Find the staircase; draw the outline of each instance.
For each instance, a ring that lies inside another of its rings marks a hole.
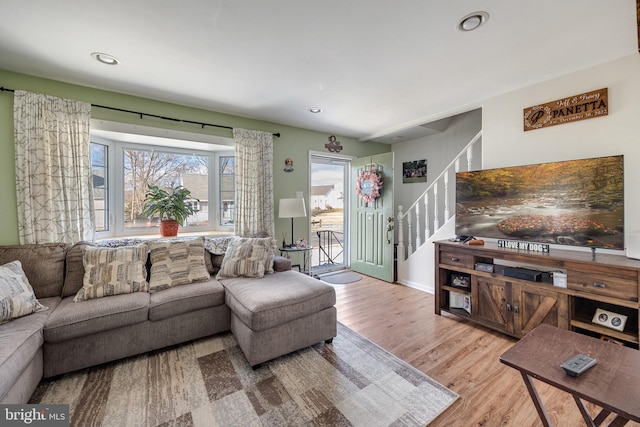
[[[482,142],[482,131],[479,131],[452,161],[406,211],[399,205],[396,217],[398,230],[397,239],[397,281],[402,284],[432,293],[434,292],[434,250],[432,242],[451,237],[455,234],[455,211],[452,215],[450,206],[455,206],[455,173],[461,171],[461,160],[466,160],[463,171],[473,170],[472,165],[480,165],[481,159],[473,159],[474,146]],[[452,188],[448,185],[453,182]]]

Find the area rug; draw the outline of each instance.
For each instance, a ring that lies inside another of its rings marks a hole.
[[[425,426],[459,398],[456,394],[345,326],[338,323],[338,335],[331,344],[321,343],[265,363],[255,370],[249,367],[233,336],[227,333],[139,356],[41,381],[29,404],[70,404],[71,426],[308,426]]]
[[[331,273],[319,276],[322,280],[328,283],[335,284],[346,284],[356,282],[362,279],[361,275],[352,271],[345,271],[337,273]]]

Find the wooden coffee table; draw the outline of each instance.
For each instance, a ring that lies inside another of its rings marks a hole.
[[[545,426],[552,426],[532,379],[539,380],[571,394],[588,426],[599,426],[611,413],[618,414],[609,426],[623,426],[630,420],[640,422],[640,351],[616,345],[591,337],[543,324],[534,329],[511,348],[500,356],[500,362],[520,371],[540,418]],[[560,366],[564,362],[580,353],[597,359],[598,363],[578,377],[572,377],[566,374]],[[584,401],[592,402],[603,409],[594,419],[585,406]]]

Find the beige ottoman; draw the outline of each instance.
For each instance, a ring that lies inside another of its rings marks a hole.
[[[330,342],[337,333],[337,316],[335,306],[336,298],[334,288],[325,283],[295,271],[290,270],[267,275],[263,279],[243,278],[221,279],[224,286],[226,303],[231,311],[231,329],[250,365],[253,366],[322,341]]]

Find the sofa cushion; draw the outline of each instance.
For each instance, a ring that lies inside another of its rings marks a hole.
[[[232,312],[245,324],[252,330],[257,331],[265,330],[311,314],[333,306],[336,302],[335,289],[326,283],[294,271],[286,271],[270,275],[258,280],[246,278],[231,278],[221,280],[226,292],[225,300]]]
[[[47,308],[39,303],[27,278],[22,268],[21,262],[16,260],[0,266],[0,324],[1,324],[20,317],[26,316],[38,311],[46,310]]]
[[[146,321],[148,317],[149,294],[141,292],[118,295],[107,298],[96,299],[75,303],[72,297],[64,298],[56,309],[47,319],[44,329],[44,335],[45,341],[58,342],[99,332],[126,326]]]
[[[274,259],[274,271],[277,272],[281,272],[285,271],[293,269],[292,268],[292,263],[290,259],[280,256],[275,256]]]
[[[179,286],[152,293],[150,299],[149,320],[156,321],[190,312],[206,308],[222,305],[225,304],[224,289],[221,283],[214,279],[208,281],[193,283],[183,286]]]
[[[60,297],[64,279],[65,260],[67,245],[63,243],[48,243],[44,244],[31,244],[11,246],[0,246],[0,265],[16,260],[21,261],[25,273],[32,287],[37,298],[56,297]]]
[[[168,240],[158,240],[149,242],[151,265],[151,275],[149,283],[151,292],[165,289],[171,287],[199,281],[209,280],[210,276],[205,265],[204,254],[204,239],[201,237],[192,239],[178,240],[174,239]]]
[[[149,287],[146,279],[147,275],[146,264],[148,249],[146,243],[129,247],[107,248],[84,247],[83,252],[83,262],[84,270],[83,287],[79,290],[74,299],[75,302],[115,295],[136,292],[147,292]]]
[[[223,237],[205,237],[204,242],[204,247],[206,251],[205,256],[205,261],[208,261],[207,268],[210,274],[214,276],[218,273],[228,246],[228,244],[233,238],[233,236],[227,236]]]
[[[43,343],[43,336],[42,329],[46,319],[60,301],[60,297],[42,298],[40,302],[50,310],[35,313],[27,317],[20,318],[0,326],[0,402],[4,402],[4,397],[32,360]]]
[[[217,275],[220,269],[224,259],[224,255],[219,255],[211,254],[212,262],[213,269],[210,271],[212,275]]]
[[[273,261],[277,242],[272,238],[246,238],[234,237],[230,242],[218,273],[216,279],[237,277],[260,278],[267,274],[273,274]]]
[[[84,273],[83,256],[85,248],[95,246],[89,242],[78,242],[68,249],[66,259],[66,269],[63,288],[61,296],[65,298],[69,296],[75,295],[79,292],[83,285]]]

